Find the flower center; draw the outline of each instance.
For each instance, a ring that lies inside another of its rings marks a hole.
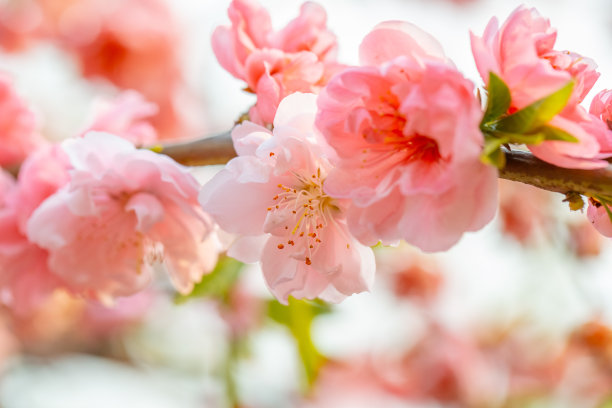
[[[367,109],[371,118],[370,126],[362,131],[362,137],[371,146],[364,149],[362,163],[376,166],[380,160],[388,161],[390,154],[395,157],[392,161],[395,165],[402,162],[407,163],[413,161],[423,161],[429,163],[435,163],[441,159],[437,142],[433,139],[416,133],[411,136],[405,136],[404,131],[407,121],[404,115],[399,112],[399,102],[396,96],[389,91],[373,99]],[[379,154],[375,156],[368,156],[370,152]]]
[[[324,178],[319,167],[316,173],[308,177],[300,174],[294,173],[297,183],[294,187],[281,184],[277,186],[280,191],[273,198],[276,204],[266,210],[288,212],[289,216],[285,218],[285,224],[280,226],[284,230],[287,239],[286,243],[277,244],[278,249],[283,250],[288,246],[303,249],[304,261],[307,265],[311,264],[312,255],[323,242],[320,235],[321,230],[328,225],[334,211],[338,210],[333,199],[323,191]]]
[[[389,145],[397,152],[403,152],[406,156],[406,161],[414,161],[412,160],[424,161],[430,163],[437,162],[441,157],[439,152],[438,145],[436,141],[428,137],[417,134],[411,137],[406,137],[402,136],[398,137],[386,137],[383,144]]]

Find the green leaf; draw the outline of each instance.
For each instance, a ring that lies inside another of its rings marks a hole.
[[[498,118],[506,113],[510,106],[511,98],[510,90],[503,80],[491,71],[489,77],[487,106],[480,126],[482,126]]]
[[[541,132],[530,133],[526,134],[522,134],[499,132],[492,132],[496,137],[503,138],[508,141],[505,143],[526,144],[531,144],[533,145],[538,144],[545,140],[545,134]]]
[[[268,304],[268,316],[273,320],[287,327],[291,333],[295,340],[303,367],[306,379],[305,387],[307,391],[316,379],[321,366],[325,363],[325,358],[318,350],[313,343],[311,335],[311,326],[315,317],[325,313],[329,313],[331,309],[326,303],[319,301],[313,301],[297,300],[293,298],[289,298],[289,305],[283,305],[276,301],[270,301]]]
[[[187,295],[177,295],[175,299],[175,303],[179,304],[183,303],[192,298],[205,297],[212,297],[219,298],[223,300],[227,299],[230,290],[237,280],[244,265],[244,264],[230,257],[225,256],[220,258],[214,270],[210,273],[203,276],[201,281],[195,285],[191,293]]]
[[[532,133],[538,128],[546,124],[559,113],[564,109],[571,95],[574,83],[570,80],[565,86],[552,94],[535,102],[528,106],[512,114],[502,118],[488,126],[493,130],[510,133],[515,133],[519,134]]]
[[[576,143],[580,141],[575,137],[569,133],[561,129],[555,127],[549,126],[543,126],[538,129],[544,134],[545,140],[550,141],[556,140],[557,141],[573,142]]]
[[[495,166],[500,169],[505,166],[505,155],[501,148],[502,145],[507,143],[510,141],[504,137],[497,137],[490,135],[485,135],[485,145],[482,152],[481,157],[481,161],[486,164]]]

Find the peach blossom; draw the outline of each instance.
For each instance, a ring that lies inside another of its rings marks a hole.
[[[247,82],[249,90],[257,94],[257,103],[249,112],[251,121],[260,124],[268,124],[273,122],[277,106],[284,97],[295,92],[316,92],[328,81],[331,76],[344,67],[335,62],[337,46],[335,37],[326,27],[326,15],[324,9],[316,3],[308,2],[302,5],[299,16],[282,29],[276,32],[272,30],[270,18],[266,10],[252,0],[233,0],[228,10],[229,17],[232,23],[231,27],[218,27],[213,34],[212,46],[219,63],[232,75]]]
[[[80,64],[83,75],[87,78],[106,79],[119,88],[136,90],[149,101],[156,104],[159,110],[151,120],[161,139],[185,137],[183,133],[188,127],[178,104],[186,90],[180,66],[179,53],[179,29],[167,5],[162,0],[69,0],[57,7],[52,18],[56,20],[58,41],[68,50],[75,54]]]
[[[500,179],[499,186],[500,195],[499,216],[502,232],[512,237],[525,246],[533,246],[544,238],[548,240],[551,230],[555,227],[554,219],[551,215],[553,200],[553,194],[529,185]]]
[[[274,131],[270,132],[266,128],[247,122],[235,128],[232,134],[238,155],[202,189],[200,200],[203,207],[223,229],[240,237],[229,250],[228,254],[246,262],[260,261],[266,282],[273,293],[280,301],[286,303],[290,295],[296,298],[319,298],[336,302],[352,294],[368,290],[372,284],[374,272],[374,258],[371,250],[361,245],[349,234],[345,219],[347,201],[334,199],[324,192],[323,188],[330,166],[326,154],[330,151],[313,127],[316,105],[314,95],[296,93],[285,98],[279,106],[274,122]]]
[[[128,296],[144,288],[151,278],[151,264],[163,261],[177,290],[184,294],[189,292],[202,275],[211,270],[216,261],[215,242],[210,238],[211,224],[197,204],[198,184],[186,170],[167,157],[145,150],[136,150],[129,142],[110,134],[91,132],[81,139],[66,140],[62,145],[71,165],[69,183],[44,201],[33,213],[27,224],[28,239],[49,251],[49,267],[51,272],[65,281],[66,287],[71,291],[107,301],[119,296]]]
[[[577,105],[582,101],[593,86],[599,76],[593,61],[575,53],[555,50],[556,30],[550,26],[550,22],[539,14],[536,9],[519,6],[499,28],[497,18],[492,18],[481,37],[471,34],[472,51],[481,77],[487,84],[490,71],[499,76],[509,87],[511,95],[511,106],[509,112],[513,112],[549,95],[560,89],[570,81],[574,82],[573,92],[566,108],[548,124],[553,127],[559,128],[571,134],[578,139],[578,143],[554,141],[546,141],[536,145],[527,145],[538,158],[561,167],[592,169],[607,166],[606,162],[599,160],[600,147],[597,136],[591,133],[591,122]]]
[[[535,145],[528,146],[532,153],[540,159],[560,167],[587,169],[605,168],[609,163],[600,159],[611,156],[612,151],[606,151],[606,146],[610,146],[610,135],[605,123],[589,113],[581,105],[566,107],[563,113],[558,115],[549,122],[551,126],[563,129],[578,139],[578,143],[574,143],[558,141],[548,141]]]
[[[43,14],[41,9],[35,0],[25,0],[17,2],[4,2],[0,8],[0,47],[9,52],[16,52],[21,50],[42,34],[41,31],[43,20]]]
[[[595,95],[591,103],[589,112],[602,120],[608,124],[608,127],[612,128],[612,90],[605,89]]]
[[[150,119],[156,115],[158,109],[156,105],[145,100],[142,95],[135,91],[124,91],[113,101],[99,104],[94,118],[83,133],[83,135],[90,131],[98,131],[111,133],[130,141],[136,146],[141,146],[153,144],[157,139],[157,134],[155,128],[150,124]]]
[[[608,131],[602,134],[603,133],[595,133],[600,136],[598,140],[601,147],[601,152],[606,156],[612,153],[612,90],[605,89],[595,95],[591,103],[589,113],[602,121],[607,125]]]
[[[577,258],[585,258],[596,257],[600,255],[602,251],[603,239],[596,229],[593,228],[588,221],[583,219],[578,223],[572,223],[568,225],[569,238],[568,239],[568,246]]]
[[[491,220],[496,210],[497,170],[480,162],[483,137],[479,129],[481,109],[473,93],[473,86],[449,63],[432,37],[407,23],[387,22],[374,29],[361,43],[360,58],[382,65],[351,68],[335,76],[321,93],[318,104],[317,125],[329,143],[338,153],[337,167],[331,171],[325,185],[325,192],[333,197],[351,199],[354,205],[346,211],[350,231],[364,244],[375,245],[379,240],[388,243],[402,239],[427,251],[445,250],[457,242],[464,232],[478,230]],[[386,38],[385,47],[377,47],[380,38]]]
[[[21,167],[18,180],[9,190],[5,190],[4,200],[0,199],[0,291],[2,295],[2,302],[8,305],[17,315],[25,315],[36,309],[45,302],[55,289],[63,286],[61,279],[51,273],[47,268],[48,252],[44,249],[29,241],[26,235],[26,224],[34,210],[48,197],[53,194],[68,181],[67,166],[67,159],[58,148],[49,146],[36,152],[28,157]]]
[[[36,119],[33,113],[26,105],[17,94],[12,85],[11,80],[8,75],[0,72],[0,142],[3,146],[0,150],[0,167],[7,167],[20,164],[26,157],[40,145],[44,143],[42,138],[36,131]]]

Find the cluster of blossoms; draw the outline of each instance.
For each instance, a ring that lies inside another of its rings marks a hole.
[[[254,123],[246,122],[236,127],[231,135],[238,155],[204,188],[199,201],[222,229],[240,235],[228,253],[244,261],[260,260],[269,287],[283,301],[292,296],[332,300],[369,288],[373,271],[366,247],[379,243],[390,244],[403,240],[425,251],[441,251],[452,247],[465,232],[479,230],[493,218],[497,207],[497,169],[482,151],[503,155],[501,144],[524,143],[538,158],[560,167],[594,169],[609,165],[605,158],[612,156],[609,112],[612,98],[607,90],[596,96],[589,112],[580,104],[599,76],[592,61],[577,54],[553,49],[557,32],[533,9],[518,7],[500,28],[494,17],[481,37],[472,34],[472,51],[489,96],[484,112],[472,83],[459,72],[433,37],[408,22],[390,21],[379,24],[363,39],[359,51],[361,66],[347,67],[336,64],[336,73],[323,84],[319,76],[305,73],[322,72],[321,63],[331,63],[329,52],[315,58],[316,50],[337,48],[324,26],[325,17],[306,19],[307,11],[320,9],[307,2],[300,16],[279,33],[270,31],[268,14],[250,0],[233,0],[229,10],[232,27],[219,27],[213,36],[213,46],[221,65],[237,78],[244,79],[259,98],[250,113]],[[593,197],[588,213],[603,234],[612,225],[605,204]],[[287,32],[304,43],[298,48],[315,54],[294,63],[298,57],[277,38]],[[285,55],[286,67],[260,55]],[[315,95],[283,95],[303,91],[319,93]],[[316,112],[309,105],[316,99]],[[294,82],[296,72],[303,82]],[[507,97],[500,98],[500,86]],[[501,85],[490,84],[491,77]]]
[[[130,92],[98,114],[81,136],[51,147],[37,141],[34,118],[1,76],[2,134],[15,149],[0,153],[0,166],[22,165],[17,181],[4,174],[0,180],[0,278],[4,302],[21,308],[38,302],[56,288],[108,302],[140,291],[152,277],[151,265],[164,261],[176,289],[186,294],[217,261],[215,225],[236,236],[227,253],[245,262],[260,262],[268,286],[279,300],[317,297],[334,302],[371,288],[376,270],[371,246],[405,241],[425,251],[446,251],[467,232],[479,230],[493,219],[497,206],[497,167],[503,167],[504,146],[523,143],[536,157],[560,167],[590,169],[605,168],[612,153],[612,91],[604,91],[595,96],[589,112],[581,104],[599,76],[592,61],[572,52],[554,50],[556,31],[533,9],[518,7],[500,28],[494,18],[481,37],[471,34],[472,50],[486,89],[487,103],[483,109],[473,83],[463,76],[432,36],[406,21],[387,21],[376,26],[360,43],[360,66],[346,66],[336,61],[337,38],[327,29],[324,9],[313,3],[304,3],[299,16],[281,30],[273,31],[268,13],[252,0],[233,0],[229,8],[231,27],[220,27],[213,33],[212,46],[221,65],[258,97],[246,121],[235,127],[231,136],[238,156],[201,189],[187,171],[167,157],[133,147],[152,143],[158,136],[149,121],[165,107],[156,97],[157,106]],[[81,49],[86,73],[104,72],[104,61],[87,62],[88,49],[119,46],[124,19],[113,20],[104,36],[108,41],[72,44]],[[603,234],[612,236],[612,196],[591,196],[588,216]],[[124,65],[105,73],[118,83],[132,83],[121,74]],[[141,77],[148,84],[158,74]],[[163,74],[175,78],[172,66]]]

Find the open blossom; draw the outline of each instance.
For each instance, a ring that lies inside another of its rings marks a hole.
[[[151,125],[150,120],[157,113],[158,109],[156,105],[145,100],[142,95],[135,91],[123,91],[114,101],[110,102],[102,103],[97,107],[97,111],[94,118],[87,128],[83,135],[90,131],[98,131],[111,133],[121,137],[131,142],[136,146],[142,146],[154,143],[157,139],[157,134],[155,128]]]
[[[490,71],[499,76],[509,87],[511,95],[511,104],[509,112],[515,111],[551,94],[560,89],[570,81],[574,82],[573,92],[565,109],[549,122],[550,126],[559,128],[571,134],[578,139],[578,143],[558,141],[546,141],[538,145],[529,145],[530,150],[541,159],[562,167],[587,169],[605,167],[607,163],[599,159],[600,147],[598,141],[601,137],[602,127],[593,128],[592,119],[579,104],[591,89],[599,76],[594,61],[575,53],[555,50],[556,30],[550,26],[550,22],[539,14],[536,10],[521,6],[516,9],[499,28],[497,18],[492,19],[487,26],[482,37],[471,34],[472,51],[481,77],[487,83]]]
[[[0,73],[0,143],[2,147],[0,149],[0,167],[7,167],[19,164],[30,153],[43,143],[43,139],[36,133],[36,120],[34,115],[16,93],[13,87],[10,79],[7,75]]]
[[[348,209],[347,216],[350,230],[362,243],[373,245],[379,241],[392,242],[402,239],[427,251],[444,250],[455,244],[464,232],[479,229],[492,219],[496,208],[497,177],[495,169],[480,162],[483,137],[479,129],[481,111],[473,93],[473,86],[448,61],[436,40],[409,23],[387,22],[379,25],[364,39],[360,49],[361,62],[366,66],[348,69],[333,78],[320,95],[317,125],[329,143],[338,153],[337,167],[330,172],[324,189],[330,196],[351,199],[354,205]]]
[[[241,236],[229,250],[229,254],[247,262],[260,260],[265,279],[272,292],[281,302],[287,302],[289,294],[296,298],[320,298],[330,301],[339,301],[351,294],[369,290],[372,284],[374,272],[374,258],[371,249],[359,244],[349,233],[345,222],[346,200],[334,199],[322,190],[330,167],[326,154],[330,150],[314,129],[313,123],[316,109],[315,96],[310,94],[295,94],[283,99],[275,118],[273,134],[263,127],[247,122],[237,127],[232,134],[238,157],[234,159],[203,188],[199,199],[204,208],[224,230]]]
[[[10,187],[0,193],[0,292],[2,296],[2,303],[9,306],[16,315],[25,315],[36,309],[45,302],[57,288],[64,287],[61,279],[50,272],[47,264],[48,252],[29,240],[26,234],[26,224],[34,210],[47,198],[68,182],[68,160],[58,146],[48,146],[37,151],[29,156],[21,166],[17,183],[12,182]]]
[[[257,94],[257,102],[250,112],[250,119],[259,124],[272,123],[279,103],[286,96],[295,92],[317,92],[325,84],[332,74],[342,67],[335,62],[337,46],[335,37],[326,27],[326,14],[323,8],[316,3],[308,2],[302,5],[299,16],[279,31],[273,32],[268,12],[253,0],[233,0],[227,12],[232,23],[231,27],[218,27],[213,34],[212,41],[213,49],[220,64],[235,77],[247,82],[249,90]]]
[[[203,274],[211,270],[216,261],[215,243],[210,238],[211,224],[197,204],[198,184],[185,169],[168,158],[146,150],[137,150],[128,142],[110,134],[92,132],[81,139],[66,140],[62,145],[71,165],[69,183],[44,201],[33,213],[27,224],[28,239],[50,252],[48,264],[51,272],[62,279],[69,290],[106,301],[119,296],[128,296],[142,289],[151,280],[151,264],[163,261],[176,288],[182,293],[188,293]]]

